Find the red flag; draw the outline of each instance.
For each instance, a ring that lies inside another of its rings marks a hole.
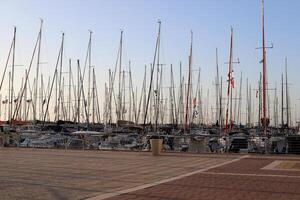
[[[229,96],[230,90],[231,78],[231,74],[229,71],[228,76],[228,85],[227,96]]]
[[[229,96],[230,90],[230,84],[228,84],[227,96]]]

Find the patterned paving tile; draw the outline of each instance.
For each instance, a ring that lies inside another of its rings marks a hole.
[[[43,200],[62,199],[83,199],[127,189],[174,177],[201,169],[231,160],[240,156],[199,155],[166,153],[161,156],[154,157],[148,152],[89,151],[73,150],[64,151],[66,150],[25,149],[5,148],[0,150],[0,200],[23,199],[28,199],[32,200],[39,199]]]
[[[287,200],[285,199],[293,200],[300,199],[300,190],[298,189],[300,182],[300,173],[295,171],[273,170],[265,170],[263,167],[279,159],[289,163],[298,163],[299,159],[298,157],[282,157],[251,156],[248,158],[244,158],[232,163],[224,165],[177,180],[136,191],[115,196],[107,199],[108,200],[122,200],[137,199],[152,200],[156,199],[177,200],[188,200],[192,199],[211,200],[223,200],[227,199],[234,200]]]

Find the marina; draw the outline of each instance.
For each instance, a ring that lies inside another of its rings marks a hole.
[[[41,54],[43,23],[42,19],[29,65],[25,70],[25,75],[21,77],[22,82],[18,89],[14,83],[15,63],[17,28],[13,28],[13,37],[1,81],[0,90],[3,98],[0,113],[5,113],[1,118],[0,129],[0,145],[7,147],[101,149],[135,150],[146,151],[151,149],[150,140],[155,138],[163,140],[163,149],[167,151],[209,153],[231,152],[240,153],[276,153],[280,154],[295,153],[300,153],[299,125],[296,112],[292,121],[291,101],[289,91],[287,58],[285,61],[285,75],[281,75],[281,113],[279,114],[279,99],[275,87],[274,102],[270,100],[271,96],[267,84],[267,49],[274,47],[267,47],[265,43],[265,27],[264,0],[261,5],[262,36],[262,57],[261,63],[262,67],[258,82],[258,88],[253,91],[247,77],[246,86],[246,99],[242,73],[238,84],[233,76],[234,66],[240,64],[240,60],[234,58],[234,28],[230,28],[229,53],[229,58],[227,63],[228,70],[224,84],[219,68],[218,48],[216,51],[216,70],[214,80],[215,90],[214,100],[210,101],[209,88],[207,98],[204,97],[200,69],[195,71],[193,64],[193,55],[194,35],[191,30],[187,72],[186,77],[182,71],[182,66],[180,61],[179,83],[174,80],[174,67],[171,63],[169,76],[162,72],[166,67],[162,65],[160,60],[161,48],[162,21],[159,20],[153,59],[150,68],[145,67],[143,82],[139,88],[133,84],[131,62],[124,64],[123,52],[124,44],[124,31],[120,30],[120,37],[115,65],[115,69],[108,69],[108,82],[105,82],[104,96],[98,93],[98,84],[103,84],[96,77],[92,54],[93,32],[89,29],[89,37],[85,59],[83,63],[78,59],[74,64],[70,58],[66,67],[64,63],[65,39],[65,33],[61,33],[61,40],[53,75],[48,77],[48,83],[45,83],[44,76],[40,69],[42,67]],[[256,100],[250,98],[256,92]],[[246,115],[242,116],[242,109],[246,110]],[[3,89],[8,86],[8,95]],[[8,77],[8,85],[3,84]],[[210,110],[214,103],[216,108]],[[103,100],[103,107],[99,104]],[[198,75],[194,77],[196,71]]]
[[[235,153],[266,153],[275,154],[300,153],[299,125],[297,115],[297,110],[292,111],[291,107],[293,103],[289,92],[288,71],[288,62],[285,58],[285,73],[281,75],[281,98],[277,96],[277,86],[274,90],[274,101],[272,101],[267,82],[267,50],[274,45],[266,46],[264,1],[261,0],[261,48],[261,61],[262,71],[259,76],[257,89],[251,89],[250,80],[246,79],[246,88],[243,84],[243,75],[241,70],[239,83],[234,76],[234,66],[240,64],[240,60],[234,57],[234,28],[230,29],[228,62],[224,62],[227,67],[227,73],[223,79],[219,69],[219,51],[215,50],[215,60],[214,99],[210,101],[209,88],[205,97],[201,80],[201,69],[196,70],[193,63],[194,33],[190,32],[187,73],[182,73],[183,67],[180,61],[179,70],[179,83],[174,77],[174,66],[166,67],[161,63],[162,21],[158,19],[158,28],[155,43],[153,60],[149,67],[145,66],[142,84],[133,82],[131,61],[124,63],[124,31],[121,29],[116,60],[114,68],[108,70],[108,80],[100,80],[96,78],[92,55],[93,37],[93,31],[89,30],[89,36],[85,58],[83,63],[78,59],[74,62],[71,58],[65,62],[65,33],[62,31],[58,54],[52,75],[48,72],[48,84],[44,79],[45,75],[41,71],[43,63],[41,59],[44,21],[40,18],[40,25],[35,44],[29,64],[25,69],[25,76],[15,77],[15,61],[17,34],[17,27],[13,28],[13,37],[3,73],[0,86],[2,107],[0,109],[0,127],[1,137],[0,146],[12,147],[80,149],[133,150],[146,151],[151,149],[150,139],[162,139],[164,150],[179,152],[218,153],[222,152]],[[105,84],[104,91],[100,95],[97,84]],[[22,80],[19,86],[13,81],[17,78]],[[252,99],[252,94],[256,92],[256,99]],[[166,69],[171,71],[162,73]],[[282,103],[279,107],[279,98]],[[102,107],[100,101],[104,103]],[[6,80],[9,84],[5,85]]]
[[[297,41],[292,41],[287,33],[297,33],[296,26],[298,11],[289,3],[260,0],[248,2],[207,0],[195,1],[124,1],[114,0],[110,2],[89,0],[89,2],[65,0],[59,6],[49,0],[42,7],[38,1],[3,3],[7,8],[14,6],[19,11],[15,13],[0,12],[0,17],[9,19],[5,23],[18,23],[9,31],[9,38],[4,32],[0,34],[0,98],[0,200],[56,200],[125,200],[129,199],[154,200],[212,200],[238,199],[287,200],[300,199],[299,185],[300,181],[300,109],[298,56]],[[36,29],[28,23],[38,13],[42,14]],[[275,19],[279,14],[283,20]],[[35,12],[25,12],[26,8]]]

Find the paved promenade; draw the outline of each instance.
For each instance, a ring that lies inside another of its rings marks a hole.
[[[30,200],[39,199],[84,199],[101,195],[111,194],[131,188],[179,176],[180,175],[190,173],[200,169],[226,162],[235,158],[235,157],[188,155],[184,156],[180,154],[167,154],[157,157],[153,157],[150,153],[136,152],[91,151],[73,150],[66,150],[27,149],[25,148],[18,149],[10,148],[0,149],[0,199],[26,199]]]
[[[161,156],[154,157],[148,152],[87,151],[69,150],[21,149],[7,148],[0,150],[0,199],[26,199],[30,200],[41,199],[81,199],[98,200],[102,199],[115,200],[137,199],[154,200],[162,199],[175,200],[212,199],[216,200],[235,199],[273,199],[280,199],[285,200],[300,199],[300,159],[296,156],[226,155],[213,155],[165,153]]]
[[[254,156],[247,158],[243,158],[235,162],[208,170],[200,173],[177,180],[129,193],[116,196],[108,199],[111,200],[141,199],[148,200],[156,200],[160,199],[175,200],[194,200],[198,199],[209,200],[224,200],[228,199],[233,200],[235,199],[248,200],[296,200],[300,199],[300,192],[299,188],[300,180],[300,170],[299,166],[300,160],[291,157],[287,158],[281,158],[267,157],[259,158]],[[273,162],[277,163],[277,159],[280,159],[282,166],[290,165],[290,167],[271,166],[272,169],[264,168],[265,166],[272,165]],[[291,164],[284,164],[284,162],[290,163],[290,162],[294,163],[291,168]]]

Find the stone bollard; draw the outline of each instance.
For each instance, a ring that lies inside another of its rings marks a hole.
[[[152,154],[153,156],[157,156],[160,155],[162,148],[163,139],[150,139],[151,148]]]

